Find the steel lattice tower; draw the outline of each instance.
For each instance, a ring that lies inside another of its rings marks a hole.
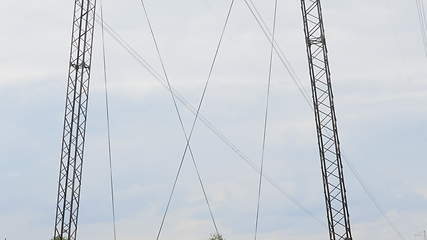
[[[90,77],[92,53],[95,13],[96,0],[75,0],[70,58],[68,79],[67,86],[66,101],[60,167],[54,237],[57,239],[75,240],[76,238],[79,208],[85,138]]]
[[[330,237],[331,240],[352,240],[347,202],[339,140],[338,136],[335,112],[331,82],[331,77],[328,60],[328,55],[325,36],[321,5],[320,0],[301,0],[302,9],[309,67],[317,133],[321,164],[324,188]]]

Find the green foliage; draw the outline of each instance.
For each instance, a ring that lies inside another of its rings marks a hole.
[[[52,240],[68,240],[66,238],[56,237],[54,238],[50,239]]]
[[[219,234],[215,234],[213,235],[208,239],[211,240],[224,240],[223,236]]]

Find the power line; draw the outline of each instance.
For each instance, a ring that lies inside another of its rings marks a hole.
[[[214,225],[217,235],[219,232],[212,210],[209,202],[207,196],[205,188],[203,183],[196,163],[190,146],[190,140],[192,136],[198,116],[207,88],[219,51],[225,31],[231,12],[232,8],[234,4],[234,0],[232,0],[228,13],[224,27],[222,31],[221,35],[215,54],[210,70],[208,79],[207,79],[202,95],[191,130],[189,136],[187,136],[183,122],[179,111],[175,97],[173,93],[172,89],[165,66],[163,59],[161,55],[158,43],[154,33],[152,25],[147,13],[147,10],[143,0],[140,0],[141,4],[144,10],[145,15],[150,29],[151,35],[153,39],[158,56],[160,60],[165,79],[166,79],[169,91],[170,91],[173,101],[181,126],[186,138],[186,146],[179,165],[178,169],[170,195],[168,201],[156,239],[158,240],[162,231],[165,221],[171,202],[178,181],[179,175],[180,175],[187,151],[189,149],[198,178],[200,184],[205,198],[206,203],[209,209],[210,215]]]
[[[280,61],[286,69],[306,101],[307,105],[313,110],[310,101],[300,83],[300,81],[293,68],[283,51],[275,40],[273,42],[270,36],[268,27],[262,22],[265,22],[253,2],[254,1],[243,0],[251,12],[257,23],[270,43],[274,42],[274,49]],[[145,59],[110,26],[104,22],[105,28],[108,34],[138,62],[158,81],[166,88],[164,80],[160,75]],[[248,157],[217,128],[206,118],[200,112],[199,117],[201,122],[225,144],[242,160],[251,167],[254,171],[258,173],[260,172],[252,160]],[[310,210],[301,205],[300,201],[299,201],[290,195],[285,191],[269,177],[264,172],[264,179],[296,206],[314,219],[324,227],[325,223],[314,215]],[[176,89],[172,89],[174,95],[184,106],[188,110],[195,115],[195,109]],[[377,203],[370,198],[371,201],[385,220],[388,219]],[[369,193],[367,186],[360,181],[362,178],[356,178],[364,191],[368,196],[373,195]],[[350,168],[353,175],[356,176],[354,169]],[[387,221],[390,226],[393,230],[395,229],[389,221]]]
[[[400,239],[405,240],[405,238],[402,233],[401,233],[397,227],[385,213],[381,206],[374,196],[370,191],[368,187],[364,182],[361,176],[354,166],[351,163],[344,154],[342,154],[342,158],[353,174],[354,176],[361,186],[363,190],[375,207],[379,212],[385,220],[387,223],[398,236]]]
[[[153,40],[154,41],[157,53],[162,66],[163,72],[167,82],[169,91],[170,91],[174,106],[178,116],[180,124],[187,142],[188,138],[182,119],[181,115],[179,111],[175,97],[172,91],[172,88],[168,76],[163,59],[161,55],[159,47],[149,18],[147,12],[144,2],[141,0],[142,7],[143,7],[147,22],[148,22]],[[209,210],[210,216],[217,234],[220,234],[210,205],[204,185],[198,168],[190,145],[189,148],[193,164],[197,174],[199,182],[201,186],[204,195],[205,201]],[[164,223],[171,201],[182,167],[185,157],[184,155],[180,163],[176,177],[174,182],[172,191],[169,197],[167,206],[165,212],[163,216],[161,226],[157,238],[158,239],[164,224]]]
[[[423,44],[426,57],[427,57],[427,20],[426,13],[423,0],[414,0],[416,1],[418,17],[419,21],[420,28],[422,39]]]
[[[143,56],[139,53],[127,42],[108,24],[104,22],[106,32],[132,57],[154,77],[165,89],[169,91],[164,78],[147,62]],[[256,173],[259,174],[260,171],[253,160],[252,160],[219,129],[201,113],[199,113],[199,120],[220,140],[227,146]],[[263,178],[274,188],[292,203],[317,222],[324,227],[327,228],[326,224],[307,208],[302,205],[301,202],[288,193],[277,183],[264,172]],[[172,88],[173,93],[177,100],[190,112],[195,115],[196,111],[195,107],[181,94],[176,89]]]
[[[304,98],[306,102],[310,107],[312,109],[311,103],[309,95],[306,90],[303,86],[300,79],[293,68],[283,51],[278,44],[277,41],[272,38],[272,34],[269,28],[253,2],[252,0],[242,0],[245,4],[252,15],[255,19],[258,25],[269,42],[269,43],[273,45],[273,48],[277,56],[285,69],[297,87],[300,93]]]
[[[115,207],[114,188],[114,183],[113,172],[112,159],[111,136],[110,120],[109,101],[108,91],[107,76],[106,52],[105,43],[105,37],[104,24],[101,24],[102,42],[102,51],[103,61],[104,79],[105,101],[106,115],[107,131],[108,153],[109,167],[110,185],[111,201],[112,209],[113,231],[114,240],[117,240],[116,221]],[[103,13],[103,7],[102,0],[100,0],[100,4],[101,22],[102,23],[104,22]]]
[[[293,69],[292,65],[290,64],[281,48],[273,38],[271,32],[256,7],[252,0],[243,0],[255,19],[259,26],[271,44],[272,41],[275,46],[275,51],[285,68],[297,86],[300,92],[304,97],[309,106],[313,111],[313,107],[308,99],[307,95],[301,86],[300,80]],[[362,180],[361,176],[356,172],[355,168],[349,167],[352,173],[361,186],[365,193],[378,211],[397,235],[402,239],[404,239],[403,236],[397,228],[385,214],[378,202],[375,199],[369,190],[367,186]],[[423,10],[421,11],[420,18],[423,19],[422,22],[424,36],[426,36],[426,30],[427,23],[425,15],[424,3],[420,0],[419,9]],[[345,161],[350,167],[350,163],[344,158]],[[425,45],[427,51],[427,40]]]
[[[279,1],[275,0],[274,11],[273,26],[273,30],[271,47],[269,59],[269,63],[268,82],[267,87],[266,102],[264,118],[264,123],[262,143],[261,164],[260,169],[258,189],[258,195],[256,215],[255,228],[254,239],[257,240],[258,229],[259,225],[260,205],[261,200],[262,184],[264,168],[265,153],[266,139],[267,130],[268,114],[270,98],[271,85],[272,71],[273,56],[275,33],[276,29],[277,11],[277,7]]]

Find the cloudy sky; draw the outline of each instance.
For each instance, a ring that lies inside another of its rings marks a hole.
[[[345,170],[349,203],[354,239],[386,239],[390,240],[415,239],[415,234],[427,228],[427,59],[424,55],[415,1],[383,0],[337,1],[323,1],[324,14],[340,135],[346,161]],[[0,20],[0,112],[0,238],[15,239],[49,239],[53,232],[60,149],[73,1],[37,0],[20,1],[2,0]],[[241,152],[241,157],[200,121],[194,133],[192,145],[221,232],[230,240],[241,240],[253,237],[256,208],[257,173],[242,159],[242,155],[258,166],[260,160],[268,70],[269,44],[242,0],[236,0],[227,31],[202,110],[203,117]],[[118,236],[120,240],[154,239],[156,235],[185,142],[169,95],[162,85],[107,34],[106,38],[110,93],[112,143],[116,190]],[[265,171],[276,187],[266,182],[263,189],[259,239],[319,240],[328,238],[313,113],[287,72],[275,56],[273,68],[272,91],[266,150]],[[230,0],[145,0],[172,84],[190,104],[197,105]],[[113,239],[109,193],[105,111],[102,68],[101,32],[99,27],[96,32],[87,139],[80,213],[79,239]],[[183,170],[161,239],[206,239],[214,231],[190,158],[184,164]],[[160,73],[160,67],[141,6],[137,0],[112,1],[104,0],[105,20]],[[294,68],[305,90],[310,91],[299,1],[279,0],[277,40]],[[254,0],[268,25],[272,25],[274,0]],[[193,116],[183,105],[179,105],[186,127],[190,128]],[[366,193],[358,180],[357,174],[371,196]]]

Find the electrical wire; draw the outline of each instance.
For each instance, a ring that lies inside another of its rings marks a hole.
[[[311,109],[314,110],[312,104],[308,99],[307,94],[303,94],[306,92],[302,89],[302,85],[300,80],[293,69],[293,68],[280,47],[274,39],[272,39],[270,31],[264,21],[261,14],[260,14],[252,0],[243,0],[250,11],[255,18],[259,26],[262,30],[265,36],[268,38],[269,42],[273,42],[275,46],[275,51],[279,58],[291,77],[297,85],[300,92],[303,96]],[[363,190],[375,207],[380,214],[386,221],[393,231],[402,239],[404,239],[403,236],[399,230],[385,214],[380,205],[376,200],[373,195],[369,190],[368,186],[364,183],[361,176],[346,158],[345,159],[343,155],[344,160],[349,167],[353,175],[361,186]],[[420,14],[420,19],[424,19],[424,27],[426,24],[424,12],[426,11],[421,11],[424,13]],[[424,9],[424,5],[421,0],[419,9]],[[426,42],[426,50],[427,48],[427,40]]]
[[[243,0],[266,37],[270,43],[274,42],[274,50],[280,61],[287,71],[303,96],[308,106],[313,110],[313,108],[307,94],[293,68],[277,41],[272,41],[270,36],[268,28],[259,12],[253,3],[253,1]],[[158,81],[165,87],[164,79],[159,74],[145,59],[141,54],[140,54],[128,43],[110,26],[104,22],[108,34],[138,62]],[[211,122],[200,113],[199,116],[201,122],[215,135],[225,144],[242,160],[255,172],[259,174],[260,171],[253,161],[245,154],[227,137]],[[321,225],[327,227],[324,221],[320,220],[313,212],[303,206],[299,201],[289,194],[283,189],[272,179],[264,173],[263,178],[274,188],[279,191],[282,195]],[[181,93],[173,89],[174,96],[182,103],[184,107],[192,113],[195,114],[195,109]],[[395,229],[386,216],[377,201],[370,198],[377,210],[393,229]],[[367,186],[362,181],[361,177],[356,177],[357,180],[362,187],[367,196],[373,196],[369,191]],[[357,174],[354,168],[350,168],[351,172],[355,177]],[[350,162],[344,159],[348,166]]]
[[[144,68],[152,75],[154,79],[158,81],[165,89],[169,91],[166,81],[145,59],[141,54],[137,51],[116,32],[109,24],[104,21],[105,29],[106,31],[113,39],[119,45]],[[220,140],[227,146],[245,163],[258,175],[260,171],[253,160],[252,160],[219,129],[201,113],[199,115],[199,120]],[[326,223],[318,218],[315,214],[301,204],[298,200],[288,193],[277,183],[264,172],[263,178],[274,188],[293,204],[306,214],[325,228],[327,228]],[[196,108],[182,95],[176,89],[172,88],[175,97],[186,109],[194,115],[196,114]],[[98,20],[97,24],[101,24]]]
[[[375,207],[379,212],[385,220],[387,223],[401,240],[405,240],[406,239],[397,227],[385,213],[381,206],[374,196],[370,191],[368,187],[364,182],[361,176],[354,166],[351,163],[346,157],[345,155],[341,153],[342,157],[344,161],[355,177],[361,186],[363,190]]]
[[[305,88],[304,88],[301,80],[296,73],[290,62],[279,45],[276,40],[272,38],[272,34],[269,28],[264,19],[256,7],[252,0],[242,0],[245,4],[252,15],[255,19],[258,25],[261,29],[265,37],[266,37],[270,44],[272,44],[275,52],[280,61],[285,69],[286,70],[296,86],[297,86],[298,90],[310,108],[312,109],[312,102],[310,99],[309,94]]]
[[[197,173],[199,182],[201,186],[207,205],[209,209],[210,215],[214,225],[216,233],[219,234],[219,232],[212,210],[209,202],[207,196],[205,188],[203,183],[196,163],[190,146],[190,142],[200,110],[204,98],[207,90],[208,84],[212,74],[213,70],[219,51],[225,31],[231,12],[232,8],[234,4],[234,0],[232,2],[229,9],[224,27],[222,31],[220,39],[215,54],[213,62],[210,69],[209,76],[206,82],[202,95],[190,133],[188,137],[185,131],[185,129],[177,104],[167,73],[163,59],[161,55],[158,43],[154,33],[152,25],[150,20],[148,16],[147,10],[143,0],[140,0],[142,6],[150,29],[151,35],[153,39],[157,53],[160,60],[163,72],[167,82],[169,91],[170,91],[173,102],[178,115],[181,126],[186,138],[186,146],[179,165],[178,169],[171,192],[169,196],[167,206],[163,215],[162,220],[156,239],[158,240],[160,237],[171,202],[185,158],[188,149],[189,149],[193,162],[193,164]]]
[[[230,6],[228,10],[227,16],[224,24],[218,44],[215,53],[209,72],[208,77],[205,83],[201,98],[200,99],[192,125],[189,136],[186,143],[183,156],[181,161],[185,160],[185,156],[189,146],[191,138],[193,134],[201,108],[203,102],[206,95],[207,90],[213,71],[219,52],[222,42],[224,34],[230,18],[231,13],[234,3],[235,0],[232,0]],[[161,230],[160,228],[157,238],[157,240],[158,240]],[[170,194],[173,195],[173,192]],[[179,171],[178,174],[179,176]],[[166,211],[165,214],[166,216]]]
[[[415,0],[416,2],[420,28],[422,39],[423,44],[425,52],[426,58],[427,56],[427,21],[425,9],[423,0]]]
[[[172,100],[180,122],[181,127],[187,142],[188,138],[178,106],[174,95],[165,66],[163,59],[161,55],[157,40],[154,33],[144,2],[141,0],[141,3],[143,7],[147,22],[148,22],[153,40],[154,41],[158,57],[161,63],[163,72],[167,82],[169,92],[171,93]],[[214,226],[216,233],[219,234],[219,232],[213,213],[201,176],[200,172],[197,166],[193,152],[190,145],[189,149],[192,160],[193,165],[197,174],[198,180],[202,190],[204,197],[206,203],[209,211],[210,216]],[[165,220],[172,198],[182,167],[184,161],[183,157],[179,166],[177,175],[176,175],[173,187],[172,192],[168,200],[168,203],[162,220],[161,229],[163,227]],[[159,231],[157,238],[158,239],[161,231]]]
[[[105,24],[101,24],[102,42],[102,48],[103,66],[104,80],[105,100],[106,114],[107,132],[108,152],[109,168],[110,186],[111,200],[112,212],[113,230],[113,234],[114,240],[117,240],[116,221],[115,205],[114,190],[114,185],[113,170],[112,159],[111,136],[110,118],[109,103],[108,87],[107,80],[107,68],[106,59],[105,36],[104,25]],[[104,22],[103,11],[103,7],[102,0],[100,0],[100,4],[101,22],[102,23]]]
[[[279,1],[275,0],[274,11],[273,26],[273,30],[271,47],[269,59],[269,66],[268,79],[266,99],[266,104],[264,118],[264,123],[262,143],[261,162],[258,188],[257,205],[255,227],[254,239],[257,240],[258,230],[259,226],[260,204],[261,202],[262,184],[264,168],[265,153],[266,139],[267,133],[268,113],[270,100],[271,84],[272,73],[273,59],[274,43],[276,28],[277,12],[278,2]]]

